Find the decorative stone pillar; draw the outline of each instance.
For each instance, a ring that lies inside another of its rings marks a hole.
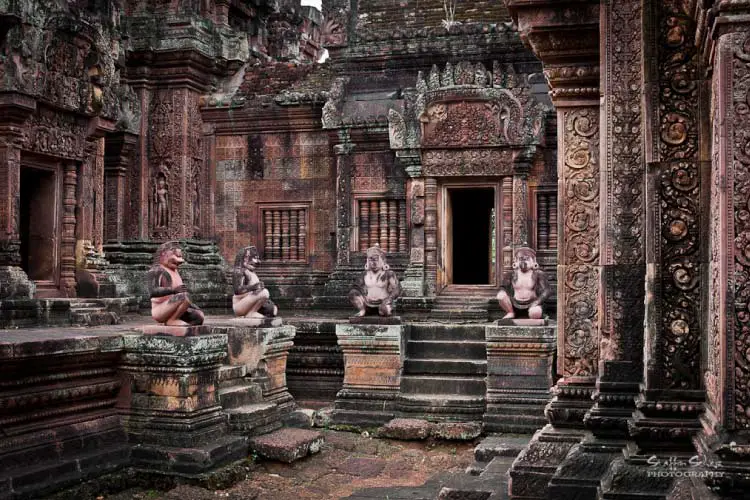
[[[418,153],[404,154],[397,153],[397,158],[409,177],[407,184],[407,199],[408,211],[410,215],[409,224],[410,241],[408,246],[410,254],[409,263],[405,272],[404,279],[401,284],[402,288],[402,301],[411,297],[423,297],[425,286],[425,186],[424,180],[421,176],[421,158]]]
[[[438,188],[436,178],[432,177],[424,178],[425,213],[424,222],[424,252],[425,274],[425,296],[434,297],[438,291],[437,274],[438,261],[437,254],[438,250],[437,245],[437,194]]]
[[[75,272],[76,268],[75,259],[76,231],[76,205],[77,171],[78,167],[76,162],[71,160],[65,160],[63,171],[63,206],[62,233],[60,249],[61,254],[60,263],[60,291],[68,297],[76,297],[76,281]]]
[[[557,231],[558,266],[557,273],[558,293],[557,372],[560,378],[553,390],[554,397],[544,410],[549,424],[535,435],[527,448],[519,455],[510,472],[510,498],[538,499],[569,498],[566,487],[588,486],[586,474],[596,474],[591,461],[570,462],[565,458],[579,450],[581,439],[589,435],[583,425],[584,416],[593,404],[591,399],[598,373],[601,286],[599,272],[601,240],[600,231],[600,122],[599,61],[600,9],[598,1],[545,5],[507,0],[507,4],[518,25],[522,37],[542,61],[552,100],[557,110],[558,150],[558,227],[550,227],[551,233]]]
[[[528,169],[525,164],[523,168],[517,168],[513,176],[513,208],[512,212],[513,222],[513,244],[515,247],[526,246],[529,244],[529,225],[528,202],[529,198],[528,193]]]
[[[695,41],[696,27],[692,9],[677,0],[653,0],[645,4],[651,8],[646,17],[650,53],[647,59],[657,63],[646,66],[647,96],[652,97],[647,104],[646,122],[653,144],[645,149],[650,167],[646,189],[648,201],[646,240],[647,262],[646,286],[645,377],[630,433],[644,455],[685,453],[688,460],[695,453],[692,438],[700,428],[699,418],[705,397],[701,379],[701,305],[705,280],[708,239],[704,229],[709,226],[708,189],[711,165],[701,154],[701,85]]]
[[[228,435],[226,415],[222,411],[218,398],[219,369],[227,353],[227,336],[207,335],[179,337],[164,335],[127,335],[123,336],[124,352],[120,367],[123,383],[118,405],[123,414],[123,424],[133,446],[131,460],[134,467],[174,474],[196,476],[227,462],[246,457],[247,441],[245,437]],[[205,334],[208,327],[193,327]]]
[[[344,355],[345,370],[344,375],[344,388],[336,395],[335,408],[332,417],[334,423],[366,427],[381,425],[394,417],[399,390],[404,357],[401,346],[405,342],[408,325],[393,324],[389,325],[365,324],[337,324],[336,335]]]
[[[339,133],[340,144],[334,146],[337,162],[336,198],[337,196],[336,227],[337,265],[348,265],[350,261],[351,226],[352,186],[352,153],[355,147],[350,141],[348,130],[341,129]]]
[[[746,216],[750,192],[750,158],[747,154],[750,134],[750,115],[747,102],[750,97],[750,4],[725,4],[716,9],[712,33],[715,58],[712,85],[712,155],[710,206],[710,243],[707,359],[704,379],[707,395],[707,409],[702,418],[703,429],[697,441],[706,462],[718,464],[717,471],[722,475],[706,481],[716,487],[723,498],[740,498],[750,487],[750,449],[746,437],[750,428],[750,370],[748,366],[750,339],[750,292],[750,264],[747,258],[750,246],[750,222]]]

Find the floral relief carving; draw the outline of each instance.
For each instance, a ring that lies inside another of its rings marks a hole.
[[[28,120],[28,131],[25,140],[26,145],[33,151],[62,157],[82,160],[86,158],[85,140],[87,135],[87,127],[73,116],[55,112],[46,108],[42,108]]]
[[[750,35],[743,33],[736,33],[731,35],[733,53],[732,74],[728,77],[732,85],[724,91],[733,99],[726,119],[731,120],[732,132],[729,136],[732,159],[731,169],[727,170],[727,178],[732,178],[733,186],[728,192],[734,195],[733,204],[732,224],[727,240],[731,245],[729,253],[733,258],[726,275],[732,277],[727,303],[733,302],[732,332],[733,341],[728,348],[727,357],[733,365],[734,371],[728,371],[728,375],[734,376],[733,398],[727,403],[727,409],[734,418],[734,429],[750,429],[750,423],[750,156]]]
[[[607,148],[604,167],[603,185],[607,187],[602,202],[607,229],[603,231],[602,252],[604,307],[601,322],[600,355],[602,360],[638,359],[642,357],[645,263],[645,166],[643,154],[641,96],[643,91],[642,72],[643,57],[642,22],[643,7],[640,0],[624,0],[606,5],[606,25],[602,28],[609,41],[605,44],[607,65],[604,83]]]
[[[513,151],[505,149],[481,149],[477,148],[462,150],[430,150],[423,153],[423,172],[425,176],[437,177],[444,176],[476,176],[499,175],[512,175],[514,155]]]
[[[660,291],[657,295],[656,320],[662,323],[657,328],[656,349],[652,354],[662,373],[658,383],[664,387],[674,389],[698,389],[700,385],[700,341],[699,322],[701,295],[700,271],[701,253],[699,242],[702,185],[698,157],[698,111],[699,95],[694,22],[682,1],[670,0],[660,3],[658,57],[659,91],[658,104],[660,113],[659,130],[659,154],[662,165],[657,183],[659,219],[657,223],[661,231],[657,245],[657,259],[661,267],[659,271]]]
[[[597,323],[598,273],[595,266],[599,255],[599,164],[598,159],[599,137],[599,109],[595,107],[584,107],[573,110],[563,110],[561,125],[564,129],[564,167],[561,173],[565,187],[563,218],[567,232],[567,239],[562,258],[565,268],[563,300],[565,313],[564,328],[564,344],[563,376],[596,376],[598,357]]]

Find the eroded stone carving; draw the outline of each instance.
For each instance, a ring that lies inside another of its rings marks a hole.
[[[233,272],[233,285],[234,289],[233,308],[235,315],[258,319],[277,316],[278,308],[270,299],[270,293],[254,271],[260,263],[259,253],[255,245],[241,248],[236,257]]]
[[[531,319],[541,319],[543,315],[542,305],[552,292],[545,275],[537,263],[535,251],[527,247],[521,247],[516,250],[512,273],[505,289],[499,291],[497,298],[500,306],[506,313],[503,319],[512,319],[517,315],[522,316],[526,315]]]
[[[152,318],[157,322],[170,326],[181,326],[202,325],[204,320],[204,314],[196,305],[191,302],[187,289],[178,271],[178,267],[184,263],[181,246],[176,242],[167,242],[160,246],[155,255],[155,262],[148,274],[148,284],[151,301]]]
[[[400,286],[398,278],[387,263],[385,254],[378,245],[367,249],[367,259],[364,273],[357,281],[349,296],[350,301],[359,310],[356,316],[361,317],[376,310],[380,316],[391,316],[392,312],[393,302],[400,294]]]

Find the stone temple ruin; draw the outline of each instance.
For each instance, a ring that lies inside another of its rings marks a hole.
[[[325,425],[388,429],[396,419],[428,419],[442,438],[518,431],[534,436],[509,469],[506,496],[518,499],[739,499],[750,486],[750,342],[748,294],[750,3],[740,0],[472,0],[322,0],[322,10],[293,0],[0,0],[0,499],[34,498],[129,467],[142,473],[195,478],[248,455],[250,450],[289,462],[321,447],[305,408],[328,408],[315,414]],[[165,243],[180,251],[179,266],[153,260]],[[279,451],[279,440],[295,444]]]

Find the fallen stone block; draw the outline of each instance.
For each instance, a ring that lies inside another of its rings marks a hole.
[[[309,409],[300,409],[293,411],[283,417],[284,424],[289,427],[300,428],[311,428],[314,424],[315,410]]]
[[[329,427],[332,423],[332,418],[333,408],[323,408],[315,412],[314,419],[314,427],[324,428]]]
[[[268,459],[289,463],[311,454],[319,452],[324,441],[324,438],[320,432],[305,429],[287,428],[283,428],[271,433],[249,439],[250,450]]]
[[[474,439],[481,435],[482,431],[482,425],[477,422],[442,422],[435,424],[432,436],[438,439],[453,440],[463,440],[465,441]]]
[[[515,436],[489,436],[484,439],[474,448],[474,456],[475,460],[483,462],[489,462],[495,457],[516,457],[524,448],[530,440],[530,436],[521,437]]]
[[[440,500],[487,500],[492,495],[492,491],[470,491],[443,487],[439,493],[437,499]]]
[[[436,425],[425,420],[417,419],[411,419],[397,418],[390,421],[378,429],[378,437],[402,440],[423,440],[428,438]]]

